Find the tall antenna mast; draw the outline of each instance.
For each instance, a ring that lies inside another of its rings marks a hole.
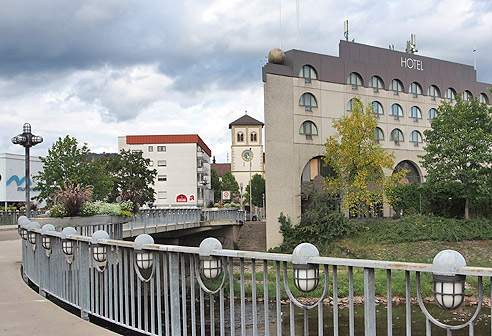
[[[299,18],[299,0],[296,0],[296,8],[297,26],[297,47],[298,51],[300,48],[299,29],[300,31],[299,25],[300,27]]]
[[[280,49],[282,49],[282,15],[281,4],[281,0],[279,0],[279,13],[280,19],[279,23],[280,27]]]
[[[476,43],[475,41],[473,53],[474,59],[474,69],[476,72],[477,67],[476,52],[477,52]]]
[[[348,20],[345,20],[344,23],[344,36],[346,40],[347,41],[348,41],[349,35]]]

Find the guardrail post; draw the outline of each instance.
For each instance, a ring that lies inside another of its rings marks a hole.
[[[91,257],[88,243],[81,243],[79,253],[80,262],[79,275],[79,293],[78,291],[79,296],[80,310],[81,317],[85,320],[89,320],[90,304],[90,277],[89,273],[90,265],[90,259]]]
[[[169,278],[170,300],[170,307],[171,327],[172,335],[181,335],[181,324],[180,309],[181,311],[180,297],[179,274],[180,274],[179,265],[179,254],[171,252],[169,255]]]
[[[375,274],[373,268],[364,268],[364,318],[365,332],[365,336],[376,336],[376,318],[375,295]]]

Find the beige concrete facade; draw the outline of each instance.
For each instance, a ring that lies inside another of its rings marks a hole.
[[[475,82],[476,72],[471,66],[432,59],[417,55],[341,41],[340,46],[340,58],[294,50],[287,52],[282,64],[269,63],[263,68],[266,160],[267,248],[278,246],[282,241],[278,220],[280,213],[289,216],[294,224],[298,224],[301,213],[301,177],[304,168],[312,159],[323,155],[325,139],[334,134],[332,122],[347,113],[347,103],[353,98],[359,98],[365,106],[377,100],[383,108],[384,114],[379,115],[378,126],[383,132],[385,138],[379,142],[395,154],[395,165],[403,162],[412,164],[418,174],[417,178],[422,182],[426,174],[419,162],[425,144],[409,142],[411,133],[416,130],[423,136],[424,130],[430,128],[431,122],[428,118],[428,111],[439,106],[447,90],[451,88],[458,93],[466,91],[490,104],[490,94],[487,90],[488,84]],[[299,102],[303,93],[310,93],[316,98],[316,105],[308,109]],[[307,64],[317,72],[317,78],[307,80],[300,76],[300,69]],[[308,120],[316,125],[317,133],[310,136],[301,133],[301,125]],[[379,76],[384,82],[384,87],[377,89],[368,86],[372,76]],[[393,104],[400,104],[404,115],[397,119],[389,113]],[[395,93],[389,86],[392,79],[397,79],[403,83],[403,91]],[[347,84],[348,76],[355,72],[362,78],[362,83],[357,85]],[[402,131],[404,139],[397,142],[390,139],[391,132],[397,128]],[[429,85],[435,85],[440,91],[440,97],[433,97],[427,93]],[[415,105],[421,110],[421,118],[410,118],[409,111]],[[418,83],[422,89],[420,94],[409,93],[411,83]],[[391,216],[389,208],[384,211],[384,216]]]

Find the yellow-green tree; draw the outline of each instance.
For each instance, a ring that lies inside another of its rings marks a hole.
[[[335,174],[325,179],[325,190],[332,194],[338,194],[341,198],[342,209],[348,209],[352,215],[373,215],[377,204],[383,202],[386,190],[401,181],[407,171],[399,171],[387,176],[383,173],[385,168],[392,172],[394,168],[394,155],[379,144],[375,137],[375,130],[377,126],[377,120],[374,115],[372,104],[365,108],[358,98],[352,101],[352,110],[332,124],[337,133],[326,140],[325,146],[326,152],[324,162],[334,170]]]

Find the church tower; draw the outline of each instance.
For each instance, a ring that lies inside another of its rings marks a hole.
[[[232,144],[231,149],[231,172],[235,177],[239,185],[243,184],[243,193],[245,193],[246,187],[249,184],[250,178],[256,174],[264,175],[263,146],[263,123],[246,114],[229,124],[229,129],[231,129]]]

